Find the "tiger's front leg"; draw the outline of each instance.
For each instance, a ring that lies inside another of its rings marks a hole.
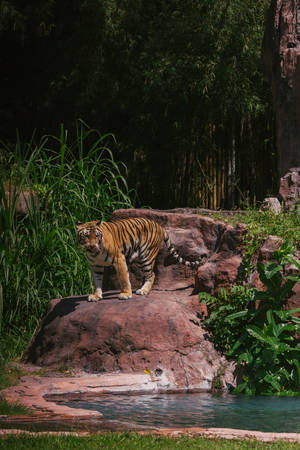
[[[100,266],[92,266],[91,269],[94,283],[95,291],[94,293],[89,295],[88,297],[88,301],[98,301],[102,299],[102,284],[104,269],[104,267]]]
[[[114,264],[119,280],[121,288],[121,292],[119,295],[119,299],[127,299],[132,297],[132,293],[131,284],[129,278],[129,274],[127,265],[125,257],[122,253],[116,260]]]

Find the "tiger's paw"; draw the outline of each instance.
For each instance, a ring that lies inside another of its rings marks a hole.
[[[88,301],[91,302],[100,301],[102,298],[103,297],[98,295],[92,294],[91,293],[88,297]]]
[[[119,295],[119,299],[124,300],[129,299],[127,298],[132,298],[132,294],[131,293],[121,292]]]
[[[147,295],[149,292],[146,291],[141,288],[137,290],[136,289],[136,294],[139,295]]]

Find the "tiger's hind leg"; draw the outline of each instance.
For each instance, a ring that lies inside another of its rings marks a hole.
[[[141,269],[142,269],[145,275],[144,276],[144,282],[141,288],[137,290],[136,289],[136,294],[139,295],[148,295],[153,285],[155,277],[155,275],[153,271],[155,262],[155,257],[151,263],[146,260],[140,262]]]
[[[143,286],[141,288],[136,290],[136,294],[139,295],[148,295],[153,285],[155,277],[155,273],[154,275],[153,271],[149,278],[144,277],[146,278],[145,279]]]

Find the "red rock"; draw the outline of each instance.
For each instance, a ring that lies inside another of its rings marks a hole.
[[[192,273],[181,273],[177,265],[172,265],[164,248],[158,257],[156,285],[149,295],[144,297],[134,295],[127,301],[119,300],[115,292],[106,292],[102,301],[89,303],[86,296],[52,300],[39,329],[23,356],[24,362],[49,368],[68,367],[84,373],[83,377],[58,380],[49,379],[35,384],[34,379],[25,379],[22,385],[4,391],[5,397],[10,401],[20,401],[28,406],[34,404],[37,409],[58,413],[54,402],[55,396],[75,399],[92,397],[111,392],[173,392],[210,390],[213,382],[218,376],[223,385],[234,384],[234,365],[227,362],[214,348],[206,333],[201,326],[201,318],[207,315],[206,305],[199,303],[197,292],[205,290],[215,295],[220,287],[229,288],[237,282],[243,257],[243,239],[245,231],[244,224],[233,227],[206,217],[167,211],[133,210],[118,210],[112,217],[147,217],[155,219],[168,230],[175,245],[185,258],[196,258],[207,252],[208,260],[196,271],[194,293],[188,287],[195,280]],[[272,252],[281,246],[281,239],[270,235],[256,256],[267,262],[272,258]],[[257,285],[257,274],[253,273],[251,282]],[[65,409],[62,414],[71,415],[71,410]],[[46,403],[44,397],[39,401],[42,394],[51,402]]]
[[[164,211],[141,209],[126,209],[115,211],[112,216],[112,220],[131,217],[143,217],[155,220],[168,231],[171,241],[176,248],[179,254],[188,260],[194,261],[199,259],[205,264],[206,258],[201,259],[203,255],[207,255],[208,261],[210,257],[214,258],[213,264],[216,264],[216,252],[220,259],[231,258],[235,251],[238,253],[242,250],[242,243],[241,238],[245,230],[245,226],[241,225],[233,227],[207,217],[188,213],[186,214],[169,211]],[[157,259],[155,270],[156,276],[153,289],[168,290],[183,289],[194,285],[195,281],[195,272],[186,266],[178,264],[174,264],[175,260],[169,255],[164,245],[163,245]],[[104,287],[106,290],[111,289],[119,289],[119,283],[113,275],[113,271],[110,270],[105,272]],[[133,264],[130,268],[130,275],[133,288],[141,287],[142,279],[142,275]]]
[[[228,288],[237,283],[243,259],[243,236],[246,230],[245,225],[240,224],[235,227],[228,225],[220,238],[219,244],[214,254],[208,259],[207,263],[199,267],[195,279],[195,294],[203,291],[215,295],[221,287],[229,289]]]
[[[296,168],[292,168],[280,179],[279,198],[284,204],[286,211],[293,211],[297,205],[299,200],[300,192],[300,167]]]
[[[127,301],[120,301],[115,294],[106,295],[101,302],[87,302],[86,297],[70,298],[51,301],[48,312],[43,321],[40,329],[24,355],[24,361],[43,366],[63,366],[80,368],[86,371],[110,373],[114,372],[133,373],[142,373],[146,369],[153,377],[161,379],[161,390],[209,390],[213,379],[224,370],[223,383],[233,383],[233,369],[215,349],[210,341],[206,339],[205,332],[201,327],[197,314],[193,310],[193,297],[189,305],[189,292],[179,293],[153,292],[146,298],[135,296]]]

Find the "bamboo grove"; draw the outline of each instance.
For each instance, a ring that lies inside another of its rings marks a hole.
[[[50,0],[28,1],[7,0],[0,2],[0,95],[0,140],[14,141],[17,128],[24,140],[36,129],[39,136],[49,133],[56,133],[62,122],[69,130],[78,118],[102,133],[114,133],[117,142],[114,149],[115,158],[125,163],[129,171],[129,186],[137,189],[140,204],[163,208],[186,206],[218,208],[231,208],[261,200],[267,195],[277,192],[276,154],[274,140],[274,124],[270,88],[264,78],[261,55],[266,13],[270,0],[153,0],[149,2],[138,0]]]

